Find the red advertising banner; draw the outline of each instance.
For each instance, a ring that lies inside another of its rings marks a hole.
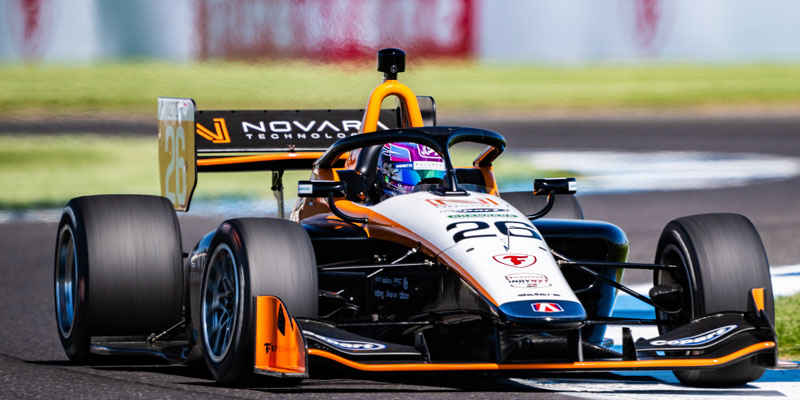
[[[373,56],[377,49],[385,47],[402,48],[417,57],[464,57],[472,55],[474,39],[475,0],[242,0],[236,1],[214,0],[199,0],[196,16],[201,58],[302,58],[326,56],[336,60]]]

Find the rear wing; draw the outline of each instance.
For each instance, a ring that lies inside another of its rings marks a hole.
[[[183,98],[158,98],[159,163],[161,194],[172,202],[176,210],[188,211],[192,195],[197,182],[197,172],[273,171],[273,187],[278,173],[278,180],[285,170],[311,169],[314,161],[337,140],[360,133],[364,110],[353,109],[335,110],[247,110],[243,111],[197,110],[193,99]],[[404,121],[406,113],[400,107],[392,109],[381,109],[378,123],[378,129],[392,129],[409,125]],[[436,125],[435,103],[432,97],[420,96],[418,100],[425,125]]]

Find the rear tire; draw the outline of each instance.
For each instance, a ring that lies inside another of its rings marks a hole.
[[[309,237],[299,224],[287,220],[258,218],[226,220],[218,229],[211,243],[209,260],[203,275],[201,302],[200,341],[208,368],[218,382],[229,383],[245,380],[252,375],[254,364],[255,326],[253,297],[261,295],[276,296],[282,300],[291,316],[316,318],[318,311],[318,284],[315,257]]]
[[[501,198],[509,203],[521,212],[526,215],[534,214],[544,208],[547,202],[546,196],[534,196],[532,192],[526,192],[508,192],[500,194]],[[543,218],[554,219],[584,219],[582,209],[577,198],[573,195],[557,195],[552,208]]]
[[[133,195],[105,195],[74,198],[67,203],[59,225],[55,251],[54,274],[56,322],[61,343],[71,361],[79,363],[89,360],[90,336],[138,336],[162,331],[181,320],[182,310],[182,273],[180,229],[171,202],[161,197]]]
[[[762,286],[765,290],[765,309],[774,322],[774,304],[768,260],[761,240],[754,226],[746,217],[735,214],[705,214],[680,218],[672,221],[664,228],[659,241],[655,263],[679,265],[678,271],[673,274],[663,271],[654,271],[654,284],[677,283],[683,287],[684,298],[681,312],[676,315],[669,315],[661,312],[657,313],[658,318],[687,322],[691,319],[718,312],[747,312],[750,289]],[[729,366],[712,370],[686,370],[673,372],[682,383],[690,386],[711,387],[730,387],[742,385],[760,378],[765,369],[753,365],[751,359],[746,359]],[[660,333],[666,333],[668,329],[661,326]]]

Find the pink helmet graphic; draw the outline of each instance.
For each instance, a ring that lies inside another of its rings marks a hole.
[[[442,157],[429,147],[415,143],[402,142],[404,143],[391,143],[384,145],[378,160],[378,170],[379,182],[385,194],[391,196],[399,194],[411,193],[416,185],[422,183],[436,184],[445,176],[445,169]]]

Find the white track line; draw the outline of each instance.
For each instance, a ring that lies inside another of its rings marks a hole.
[[[713,389],[695,388],[683,386],[673,378],[665,378],[669,381],[627,380],[621,375],[619,380],[584,379],[579,376],[574,378],[532,379],[511,379],[516,382],[527,386],[582,398],[594,399],[633,400],[669,400],[688,399],[695,400],[754,399],[771,399],[780,398],[799,399],[798,390],[800,386],[800,382],[792,381],[757,381],[742,387],[734,388]],[[654,375],[661,377],[667,374],[655,372]]]

